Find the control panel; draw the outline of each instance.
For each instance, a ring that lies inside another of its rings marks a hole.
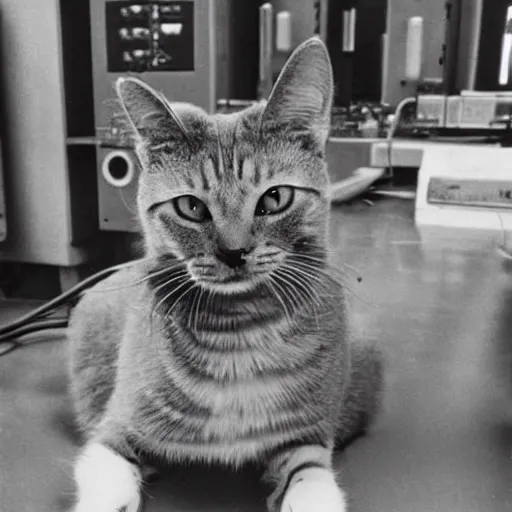
[[[93,141],[95,145],[99,228],[105,231],[138,232],[136,195],[140,169],[133,148],[133,134],[115,94],[114,84],[119,76],[137,76],[155,90],[159,91],[171,102],[186,102],[199,106],[210,114],[216,111],[216,65],[218,54],[216,47],[218,27],[215,14],[220,8],[218,0],[87,0],[90,8],[95,130]]]
[[[106,35],[108,71],[121,73],[126,72],[179,71],[194,71],[194,3],[189,1],[167,1],[139,2],[111,0],[106,2]]]
[[[510,180],[488,180],[447,178],[439,177],[432,177],[428,183],[427,199],[429,203],[437,204],[473,206],[474,207],[505,208],[510,209],[512,206],[512,184]]]

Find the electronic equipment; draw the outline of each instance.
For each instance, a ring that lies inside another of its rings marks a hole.
[[[93,61],[95,132],[97,144],[97,168],[99,224],[101,230],[130,232],[138,229],[136,223],[135,200],[139,169],[129,131],[122,120],[124,116],[116,102],[113,85],[119,76],[136,75],[167,97],[169,101],[188,102],[200,106],[210,113],[214,113],[216,106],[216,53],[215,0],[160,0],[150,1],[118,0],[90,0],[91,18],[91,38]]]
[[[90,259],[95,251],[95,236],[98,232],[94,148],[67,144],[68,137],[93,135],[89,5],[88,0],[59,1],[24,0],[1,2],[3,32],[1,65],[2,69],[2,116],[8,133],[2,139],[2,151],[5,155],[4,182],[5,205],[0,201],[0,226],[5,227],[5,214],[8,220],[7,236],[0,246],[0,260],[53,265],[66,269],[74,268]]]
[[[476,43],[477,49],[475,57],[475,76],[474,89],[481,91],[512,91],[511,53],[512,45],[512,0],[481,0],[480,5]]]
[[[337,107],[348,107],[352,102],[363,101],[377,102],[381,100],[381,92],[384,69],[382,65],[383,57],[383,50],[382,46],[383,36],[386,32],[386,18],[390,0],[328,0],[324,8],[327,12],[326,27],[326,39],[333,67],[335,86],[335,97],[334,102]]]
[[[512,122],[512,92],[495,92],[463,91],[458,95],[447,96],[443,95],[418,95],[415,119],[412,124],[418,128],[459,129],[461,133],[473,130],[487,131],[491,133],[502,132],[509,129]]]
[[[418,183],[415,207],[415,221],[418,228],[439,226],[460,229],[497,231],[500,233],[512,230],[512,177],[511,172],[512,148],[472,146],[468,145],[433,145],[424,150],[418,177]]]

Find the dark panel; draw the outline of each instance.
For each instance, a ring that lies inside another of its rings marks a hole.
[[[85,0],[60,0],[62,40],[63,71],[66,109],[67,132],[68,136],[93,136],[95,129],[93,99],[92,69],[89,1]]]
[[[445,3],[446,12],[445,43],[443,49],[443,54],[442,58],[443,64],[443,73],[444,93],[448,95],[454,95],[459,93],[456,87],[458,62],[459,56],[459,44],[461,29],[461,18],[462,10],[461,0],[450,0]]]
[[[484,0],[483,6],[477,72],[475,87],[476,90],[512,90],[512,79],[507,86],[499,86],[499,74],[501,55],[502,40],[505,27],[506,11],[508,6],[512,4],[511,0]]]
[[[108,72],[194,71],[194,3],[179,1],[163,1],[140,4],[132,1],[121,2],[117,1],[106,1],[105,5],[107,42]]]
[[[84,246],[93,241],[95,236],[99,233],[98,210],[98,195],[96,175],[96,150],[95,146],[80,145],[68,147],[67,152],[69,172],[70,202],[72,234],[71,245],[76,247],[80,246]]]
[[[347,0],[330,0],[328,6],[327,37],[327,45],[332,63],[335,86],[335,90],[334,105],[339,106],[349,105],[351,98],[351,76],[352,68],[350,60],[345,59],[342,49],[343,33],[343,10],[346,8]]]
[[[232,0],[231,7],[230,29],[231,35],[229,77],[230,82],[229,87],[230,97],[238,99],[255,99],[257,95],[259,49],[259,6],[266,2],[259,0]]]
[[[367,101],[380,101],[381,95],[382,65],[382,36],[386,30],[387,0],[358,0],[357,5],[356,33],[354,59],[354,64],[352,85],[353,85],[352,99],[356,101],[360,100]]]

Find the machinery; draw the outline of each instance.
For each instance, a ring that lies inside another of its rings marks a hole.
[[[160,1],[90,0],[91,18],[91,36],[93,63],[95,134],[97,145],[97,173],[99,212],[99,225],[101,230],[130,232],[137,230],[135,211],[135,198],[139,168],[132,150],[132,142],[115,99],[113,85],[117,77],[134,74],[164,94],[171,101],[189,102],[200,106],[212,114],[216,106],[215,76],[216,75],[214,0],[164,0]]]

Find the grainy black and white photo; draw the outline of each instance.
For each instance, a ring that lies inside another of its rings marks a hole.
[[[0,0],[0,512],[507,512],[512,510],[512,0]]]

